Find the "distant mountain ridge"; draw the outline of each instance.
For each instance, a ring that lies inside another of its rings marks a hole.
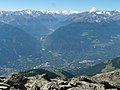
[[[66,15],[73,14],[79,14],[80,12],[81,11],[68,10],[55,10],[51,11],[53,10],[49,11],[51,10],[47,11],[41,11],[37,10],[25,9],[27,10],[14,11],[6,11],[2,10],[1,9],[0,14],[4,14],[8,15],[9,14],[13,14],[13,13],[17,15],[22,15],[26,14],[37,15],[38,16],[42,14],[62,14]]]
[[[52,17],[52,15],[54,19],[54,15],[60,15],[67,16],[76,14],[77,15],[76,19],[77,18],[78,18],[78,20],[80,20],[80,18],[79,18],[78,17],[81,17],[82,19],[83,15],[84,17],[88,17],[91,16],[91,18],[96,17],[97,15],[98,19],[100,17],[104,17],[104,19],[111,17],[111,18],[115,16],[117,17],[120,13],[120,12],[115,10],[113,11],[101,11],[97,10],[93,11],[89,10],[91,11],[79,12],[81,11],[68,10],[58,11],[60,10],[52,11],[40,11],[28,9],[27,10],[15,11],[0,11],[0,17],[7,17],[5,16],[10,17],[10,15],[12,19],[7,21],[1,20],[4,22],[8,23],[13,20],[14,20],[14,18],[16,17],[12,18],[12,14],[13,16],[24,16],[22,15],[32,16],[38,18],[39,17],[48,16],[46,18]],[[72,19],[75,19],[75,18],[74,16]],[[58,17],[57,19],[59,19]]]
[[[61,25],[62,26],[72,23],[79,22],[88,22],[92,23],[96,22],[97,23],[104,22],[108,22],[114,20],[120,20],[120,12],[115,10],[113,11],[101,11],[97,10],[93,11],[90,10],[90,11],[83,12],[71,10],[67,10],[59,11],[60,10],[52,11],[40,11],[28,9],[27,10],[15,11],[0,11],[0,21],[5,23],[20,27],[21,28],[21,26],[20,26],[22,23],[21,22],[25,22],[23,26],[25,27],[22,27],[24,29],[29,29],[31,30],[36,29],[38,33],[38,35],[44,35],[50,32],[51,29],[56,29],[56,26],[58,29]],[[28,27],[30,27],[33,29],[27,28],[26,24],[30,25],[32,25],[28,23],[32,23],[33,25]],[[39,27],[40,28],[35,28],[35,27]],[[29,21],[31,22],[27,22],[26,21]],[[23,20],[27,20],[25,21],[23,21]],[[33,31],[30,32],[33,33]],[[33,26],[34,28],[31,27]]]

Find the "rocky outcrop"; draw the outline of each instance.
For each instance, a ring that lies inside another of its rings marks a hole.
[[[16,73],[18,74],[11,74],[8,78],[0,77],[0,90],[120,90],[120,70],[119,70],[112,72],[108,73],[104,73],[100,74],[90,77],[86,76],[82,76],[71,78],[61,78],[59,77],[54,79],[48,78],[50,77],[46,74],[39,75],[31,77],[26,77],[22,74]]]
[[[104,84],[106,89],[107,87],[108,89],[111,88],[118,88],[116,89],[120,90],[120,70],[115,70],[117,71],[114,71],[106,73],[98,74],[90,78],[93,82],[98,83]]]

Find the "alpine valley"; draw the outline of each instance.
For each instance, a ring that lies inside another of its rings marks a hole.
[[[0,61],[1,59],[0,68],[0,75],[6,75],[12,72],[21,72],[26,71],[26,73],[30,69],[39,73],[39,69],[45,72],[53,73],[61,75],[69,75],[71,76],[83,74],[88,75],[94,75],[98,73],[110,71],[115,70],[120,68],[118,64],[120,62],[119,58],[120,54],[120,12],[115,10],[111,11],[106,11],[92,10],[84,12],[74,11],[66,11],[68,10],[60,11],[38,11],[27,9],[29,10],[15,11],[0,11]],[[87,72],[90,71],[90,73]]]

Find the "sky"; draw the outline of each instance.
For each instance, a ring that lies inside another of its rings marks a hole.
[[[70,10],[83,11],[87,11],[91,9],[89,8],[96,7],[98,11],[99,10],[116,10],[120,11],[120,0],[0,0],[0,10],[4,10],[15,11],[28,9],[37,10],[47,11],[48,10]]]

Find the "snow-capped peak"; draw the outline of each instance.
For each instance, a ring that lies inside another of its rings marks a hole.
[[[1,16],[3,13],[1,9],[0,12]]]
[[[109,11],[103,11],[104,14],[112,15],[111,14]]]
[[[75,14],[79,14],[80,12],[79,11],[69,10],[64,10],[62,11],[46,11],[43,13],[50,14],[61,14],[66,15]]]
[[[28,14],[32,14],[32,10],[30,9],[28,9],[24,11]]]
[[[97,11],[96,14],[103,14],[102,11]]]
[[[96,11],[96,7],[92,7],[92,9],[88,12],[91,13]]]
[[[96,11],[96,14],[102,14],[111,15],[111,12],[109,11]]]
[[[111,11],[100,11],[95,8],[97,7],[92,7],[92,9],[88,12],[91,13],[102,14],[111,15]]]

